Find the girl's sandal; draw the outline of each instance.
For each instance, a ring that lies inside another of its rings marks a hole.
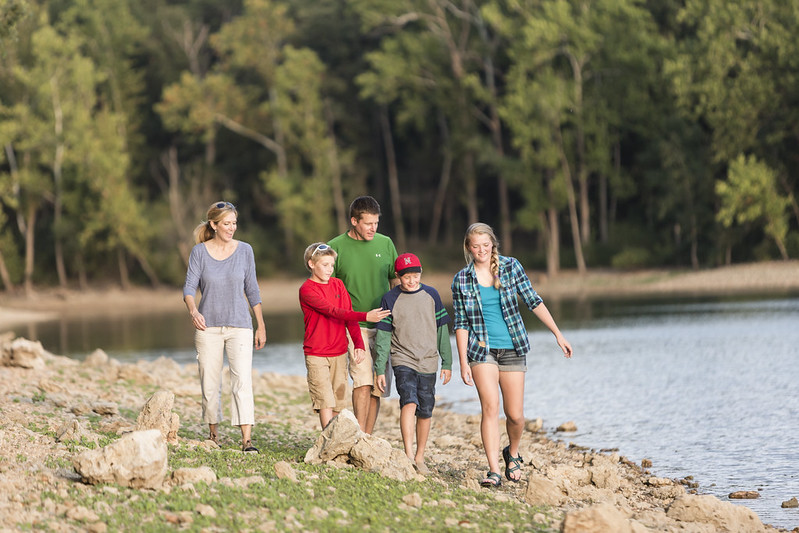
[[[215,443],[216,444],[218,444],[218,435],[216,431],[211,431],[209,434],[208,440],[209,440]]]
[[[512,478],[511,473],[521,470],[523,464],[523,460],[521,456],[513,457],[510,455],[509,446],[508,446],[503,449],[502,453],[504,461],[506,465],[505,471],[505,475],[508,480],[515,483],[519,481],[521,477],[521,475],[517,478]]]
[[[489,471],[486,477],[482,480],[480,484],[482,487],[497,488],[501,486],[502,482],[501,475],[498,473]]]

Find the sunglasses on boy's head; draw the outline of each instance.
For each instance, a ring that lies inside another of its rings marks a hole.
[[[321,251],[323,252],[331,248],[330,247],[330,246],[326,244],[319,244],[313,252],[311,256],[312,258],[317,252]]]
[[[235,209],[235,207],[232,203],[228,202],[219,202],[215,204],[216,209],[217,208],[223,208],[227,207],[231,209]]]

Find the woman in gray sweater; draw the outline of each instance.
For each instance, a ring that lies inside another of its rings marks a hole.
[[[224,353],[227,353],[232,390],[231,423],[241,428],[242,450],[250,452],[258,452],[251,442],[251,429],[254,422],[254,402],[252,388],[252,366],[253,344],[257,350],[265,345],[266,335],[253,251],[250,244],[233,239],[237,226],[237,209],[230,202],[215,202],[208,210],[206,220],[194,229],[195,244],[191,252],[183,292],[184,300],[195,328],[195,341],[202,394],[202,419],[209,424],[209,439],[217,442],[217,426],[222,419],[220,389]],[[250,307],[254,313],[257,324],[254,335]],[[202,296],[198,307],[195,298],[198,288]]]

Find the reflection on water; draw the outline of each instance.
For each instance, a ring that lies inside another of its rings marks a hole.
[[[16,334],[34,340],[40,340],[49,352],[81,358],[100,347],[110,355],[125,360],[131,357],[140,358],[142,352],[165,354],[170,355],[173,351],[192,350],[194,342],[194,329],[185,312],[169,312],[133,316],[115,315],[88,317],[78,315],[66,316],[54,321],[14,327]],[[266,316],[268,344],[301,341],[303,334],[302,316],[298,314]]]
[[[597,449],[618,447],[630,460],[652,459],[654,475],[678,478],[693,475],[701,490],[724,499],[734,490],[760,490],[761,499],[733,502],[753,508],[765,523],[788,528],[799,526],[799,509],[780,509],[781,502],[799,495],[799,371],[799,298],[757,299],[730,298],[654,299],[546,302],[576,351],[573,360],[564,360],[553,339],[530,314],[526,312],[533,350],[529,356],[524,410],[529,418],[542,417],[548,429],[573,419],[580,431],[562,436],[566,441]],[[47,350],[81,358],[98,347],[119,360],[153,359],[166,354],[182,364],[194,362],[193,331],[185,313],[167,315],[83,320],[77,317],[15,329],[19,335],[41,340]],[[300,313],[282,316],[267,316],[268,345],[254,355],[254,365],[258,370],[304,375],[301,342],[304,327]],[[436,387],[442,403],[459,412],[480,412],[475,390],[462,384],[456,361],[451,384]]]

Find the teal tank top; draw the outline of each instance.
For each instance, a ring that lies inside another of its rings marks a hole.
[[[485,287],[478,284],[482,303],[482,311],[483,317],[487,330],[489,340],[488,344],[490,349],[514,349],[514,345],[507,325],[505,322],[500,303],[500,295],[498,290],[494,287]]]

